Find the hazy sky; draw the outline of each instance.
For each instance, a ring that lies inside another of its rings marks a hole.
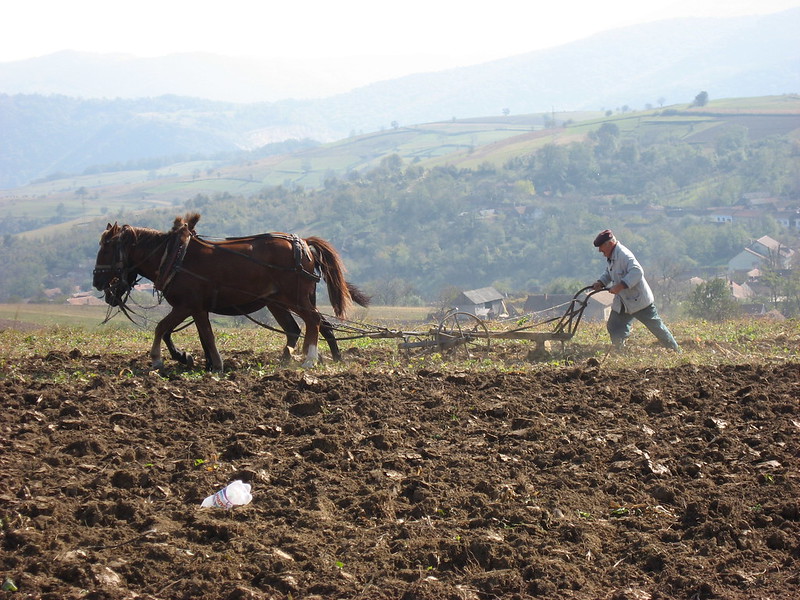
[[[422,56],[441,56],[440,67],[473,64],[570,42],[604,30],[673,17],[700,16],[734,16],[773,13],[800,5],[800,0],[609,0],[605,1],[565,0],[535,3],[531,0],[507,0],[480,3],[468,0],[405,0],[398,2],[371,0],[227,0],[139,0],[123,2],[116,0],[11,0],[0,12],[0,63],[38,56],[66,49],[145,56],[157,56],[177,52],[202,51],[233,56],[320,58],[333,58],[372,55],[379,57],[405,57],[411,70],[418,70]]]

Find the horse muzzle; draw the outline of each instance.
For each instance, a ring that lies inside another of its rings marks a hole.
[[[108,287],[103,290],[104,294],[104,299],[107,304],[113,307],[119,306],[120,302],[120,297],[114,288]]]
[[[127,283],[126,278],[115,275],[111,270],[103,269],[98,269],[94,271],[93,282],[93,286],[104,294],[104,299],[106,303],[113,307],[123,304],[125,296],[131,290],[131,285]]]
[[[119,271],[108,267],[98,267],[93,270],[93,282],[92,280],[93,287],[99,291],[104,291],[111,285],[113,280],[118,279]]]

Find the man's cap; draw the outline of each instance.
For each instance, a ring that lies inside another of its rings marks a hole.
[[[595,247],[599,247],[606,242],[614,238],[614,234],[610,229],[606,229],[599,233],[595,239],[593,243]]]

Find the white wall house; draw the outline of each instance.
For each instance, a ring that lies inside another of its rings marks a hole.
[[[764,236],[754,241],[729,261],[728,266],[729,272],[738,271],[749,271],[756,268],[771,266],[781,269],[789,268],[794,257],[795,251],[768,236]]]
[[[455,302],[456,308],[460,311],[470,313],[482,319],[489,318],[494,318],[502,316],[507,316],[507,310],[505,304],[503,295],[493,287],[486,287],[462,292]]]

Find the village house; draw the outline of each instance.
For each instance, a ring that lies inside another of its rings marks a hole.
[[[741,302],[741,301],[755,297],[755,293],[749,284],[745,282],[740,285],[733,281],[729,281],[728,284],[734,299]]]
[[[504,296],[492,286],[483,288],[472,290],[462,292],[456,299],[454,303],[456,309],[461,312],[466,312],[482,319],[487,319],[505,317],[509,315],[504,300]]]
[[[739,272],[747,272],[757,268],[771,267],[779,269],[786,269],[790,267],[795,254],[794,250],[767,236],[763,236],[750,244],[728,262],[728,273]]]
[[[74,293],[71,297],[67,299],[67,303],[74,306],[83,305],[100,306],[105,304],[104,298],[99,298],[93,294],[95,292],[87,291],[85,292],[80,292]]]
[[[779,225],[788,229],[792,229],[796,231],[800,231],[800,209],[788,209],[776,211],[773,216]]]

